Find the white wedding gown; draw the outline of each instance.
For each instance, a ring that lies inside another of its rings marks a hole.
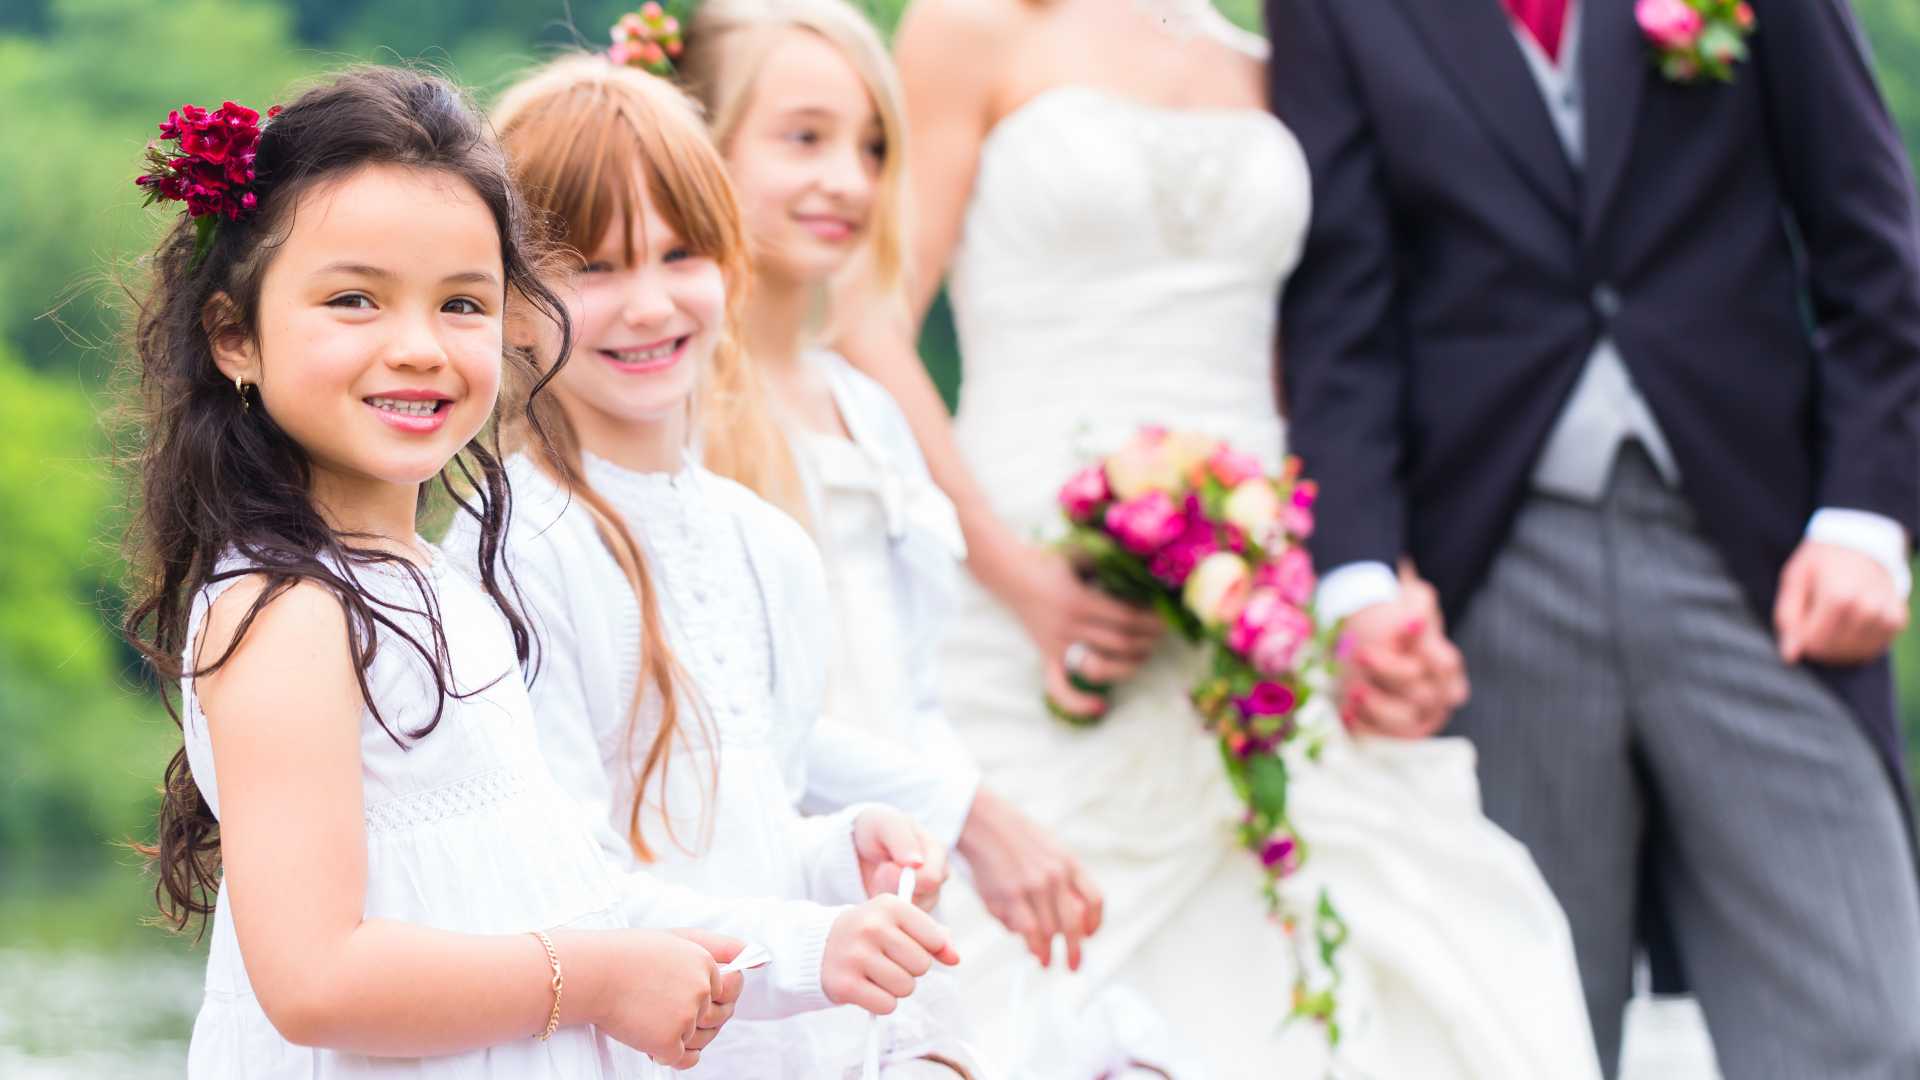
[[[1258,868],[1231,832],[1240,810],[1186,696],[1196,654],[1170,638],[1092,730],[1073,730],[1042,710],[1041,659],[1012,614],[969,581],[943,657],[946,711],[994,788],[1047,826],[1082,859],[1106,896],[1106,919],[1078,976],[1045,975],[965,890],[951,890],[942,911],[960,934],[961,974],[982,1042],[1021,1078],[1089,1080],[1134,1059],[1165,1067],[1176,1079],[1364,1076],[1390,1080],[1581,1080],[1598,1075],[1565,920],[1524,849],[1481,816],[1472,747],[1454,738],[1414,743],[1336,738],[1320,763],[1299,770],[1291,805],[1314,854],[1288,888],[1309,900],[1324,884],[1350,925],[1343,1046],[1330,1071],[1322,1031],[1309,1024],[1287,1025],[1294,954],[1265,908]],[[956,430],[968,461],[999,514],[1021,533],[1045,537],[1060,517],[1053,496],[1068,473],[1147,423],[1209,432],[1276,465],[1286,438],[1273,387],[1278,295],[1300,253],[1310,210],[1309,173],[1293,135],[1264,111],[1164,109],[1076,86],[1041,93],[987,136],[949,285],[965,366]]]

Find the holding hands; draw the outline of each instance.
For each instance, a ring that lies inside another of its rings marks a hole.
[[[1348,669],[1343,688],[1342,714],[1351,730],[1400,738],[1426,738],[1443,730],[1453,711],[1466,703],[1470,689],[1460,652],[1446,637],[1443,618],[1434,589],[1403,563],[1400,573],[1401,590],[1397,598],[1361,609],[1349,618],[1345,632]]]
[[[1807,539],[1785,565],[1773,615],[1782,659],[1791,665],[1805,661],[1841,665],[1861,664],[1879,658],[1908,623],[1909,613],[1888,570],[1870,556],[1848,547]]]

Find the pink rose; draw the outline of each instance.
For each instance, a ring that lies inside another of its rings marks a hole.
[[[1107,501],[1111,495],[1103,468],[1098,464],[1088,466],[1074,473],[1062,487],[1059,494],[1059,502],[1070,519],[1083,524],[1091,521],[1099,505]]]
[[[1259,459],[1250,454],[1235,450],[1230,446],[1223,444],[1206,463],[1208,469],[1216,480],[1226,488],[1235,488],[1244,482],[1262,475],[1262,467]]]
[[[1250,693],[1235,700],[1243,716],[1283,716],[1293,711],[1297,703],[1297,698],[1293,691],[1283,684],[1264,681],[1255,685]]]
[[[1234,624],[1227,631],[1226,640],[1229,648],[1243,655],[1248,654],[1260,635],[1275,618],[1285,603],[1276,590],[1257,582]]]
[[[1305,540],[1313,534],[1315,526],[1315,517],[1310,511],[1291,505],[1283,509],[1280,520],[1281,528],[1287,535],[1299,540]]]
[[[1284,532],[1298,540],[1305,540],[1313,534],[1315,523],[1313,508],[1317,502],[1318,488],[1313,481],[1300,481],[1293,489],[1288,503],[1280,512],[1280,525]]]
[[[1753,31],[1756,21],[1755,13],[1749,3],[1742,2],[1737,5],[1735,14],[1736,22],[1742,31]]]
[[[1286,602],[1303,607],[1311,598],[1317,582],[1311,557],[1303,548],[1296,546],[1288,548],[1260,567],[1255,580],[1256,585],[1274,589]]]
[[[1186,519],[1167,492],[1156,490],[1110,505],[1105,514],[1105,527],[1130,551],[1143,556],[1152,555],[1179,537],[1186,526]]]
[[[1263,864],[1268,870],[1282,877],[1288,876],[1299,868],[1298,843],[1290,837],[1281,836],[1269,839],[1261,846],[1260,857]]]
[[[1189,507],[1183,529],[1179,535],[1153,556],[1148,569],[1158,579],[1174,589],[1182,587],[1197,565],[1208,556],[1220,550],[1212,526],[1193,508]]]
[[[1291,671],[1301,649],[1311,638],[1314,629],[1311,619],[1301,610],[1283,602],[1277,609],[1247,653],[1248,659],[1257,672],[1270,676],[1282,675]]]
[[[1694,48],[1705,27],[1705,21],[1702,15],[1684,0],[1638,0],[1635,6],[1635,17],[1642,31],[1657,45],[1665,49],[1684,50]]]

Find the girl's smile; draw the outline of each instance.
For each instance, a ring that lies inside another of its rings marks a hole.
[[[364,398],[364,403],[374,410],[381,420],[404,432],[428,434],[436,431],[445,423],[455,399],[452,395],[431,389],[397,389]]]
[[[684,361],[691,335],[658,340],[652,344],[630,347],[599,347],[594,351],[616,370],[626,374],[647,375],[662,373]]]

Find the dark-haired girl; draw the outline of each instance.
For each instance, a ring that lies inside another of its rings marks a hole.
[[[654,1075],[655,1067],[616,1040],[677,1068],[691,1065],[731,1012],[741,979],[719,969],[741,946],[728,938],[624,929],[623,890],[541,761],[520,669],[532,642],[496,556],[508,509],[500,462],[481,436],[502,378],[509,313],[566,322],[536,275],[502,157],[460,95],[435,78],[381,68],[353,71],[301,96],[259,131],[248,109],[179,110],[161,132],[177,143],[143,183],[189,208],[153,257],[153,283],[137,323],[141,419],[138,583],[128,631],[159,672],[180,679],[184,746],[169,767],[154,854],[162,909],[176,926],[212,915],[207,987],[190,1049],[190,1077],[594,1077]],[[480,492],[468,501],[483,536],[477,581],[455,572],[415,531],[425,487],[453,471]]]

